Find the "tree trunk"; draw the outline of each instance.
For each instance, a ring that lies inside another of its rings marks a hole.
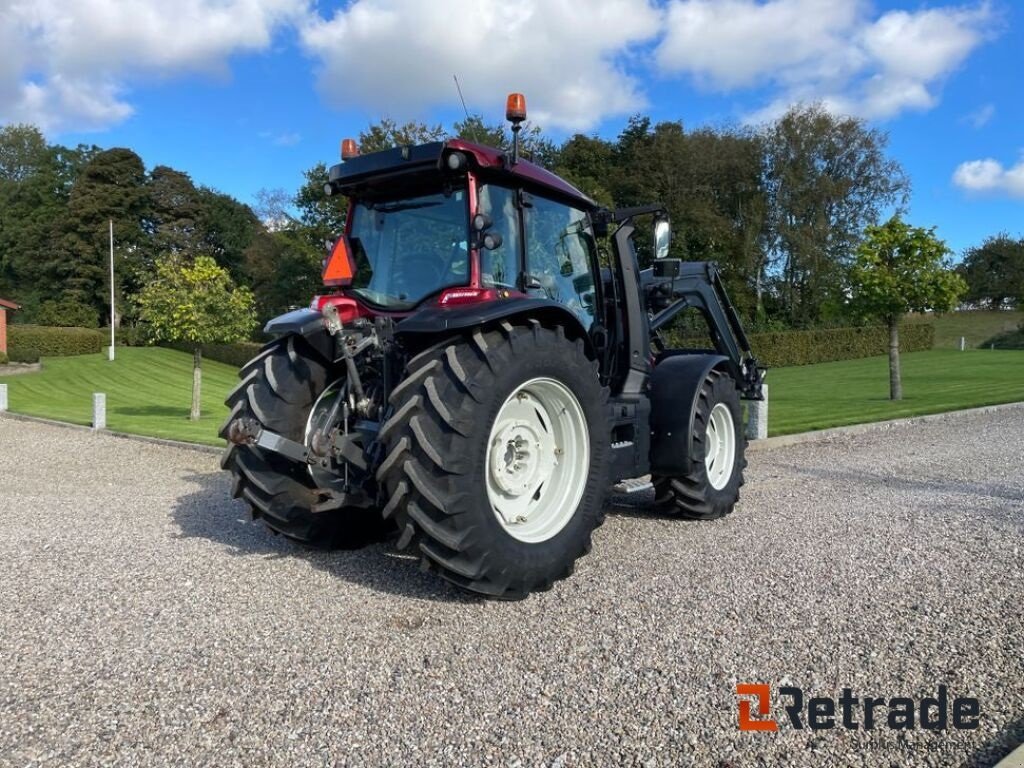
[[[902,400],[902,390],[900,364],[899,349],[899,341],[898,318],[890,318],[888,323],[889,329],[889,361],[890,383],[890,400]]]
[[[193,366],[193,376],[192,399],[190,415],[190,420],[197,421],[200,419],[201,411],[200,407],[201,391],[201,349],[197,345],[194,350]]]

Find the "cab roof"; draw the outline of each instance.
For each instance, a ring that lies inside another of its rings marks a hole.
[[[462,152],[469,158],[471,170],[478,172],[483,179],[501,182],[510,186],[523,187],[550,194],[588,211],[599,209],[600,205],[557,175],[530,161],[521,159],[513,165],[507,152],[456,137],[447,141],[399,147],[353,157],[330,168],[328,184],[333,192],[348,195],[356,195],[392,181],[400,184],[405,178],[448,172],[446,157],[453,152]]]

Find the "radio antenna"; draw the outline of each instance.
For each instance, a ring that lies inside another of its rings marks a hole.
[[[466,125],[468,129],[472,124],[472,120],[465,101],[457,75],[453,74],[453,79],[455,83],[460,100],[464,109],[464,112],[466,116]],[[479,136],[475,134],[474,139],[479,142],[480,140]],[[474,134],[476,133],[474,125]]]

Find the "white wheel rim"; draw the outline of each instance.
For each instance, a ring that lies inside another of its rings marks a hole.
[[[727,485],[732,475],[736,449],[736,432],[732,415],[726,404],[718,403],[713,407],[706,427],[705,456],[706,472],[709,484],[716,490],[721,490]]]
[[[487,444],[486,483],[489,501],[496,518],[508,534],[522,542],[537,543],[549,540],[560,532],[573,517],[586,486],[589,467],[589,433],[583,411],[576,396],[563,384],[551,378],[534,378],[517,387],[500,408],[491,428]]]

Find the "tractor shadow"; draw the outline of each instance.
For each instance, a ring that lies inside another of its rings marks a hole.
[[[421,571],[418,558],[396,550],[394,536],[381,541],[379,536],[353,541],[348,548],[320,549],[305,546],[273,533],[260,522],[251,520],[247,505],[230,497],[230,486],[226,474],[195,473],[181,478],[196,489],[179,497],[171,510],[172,519],[180,530],[180,537],[205,539],[221,545],[229,554],[237,556],[257,556],[268,560],[299,558],[337,578],[381,592],[418,599],[457,603],[477,603],[483,599],[460,592],[434,574]]]

